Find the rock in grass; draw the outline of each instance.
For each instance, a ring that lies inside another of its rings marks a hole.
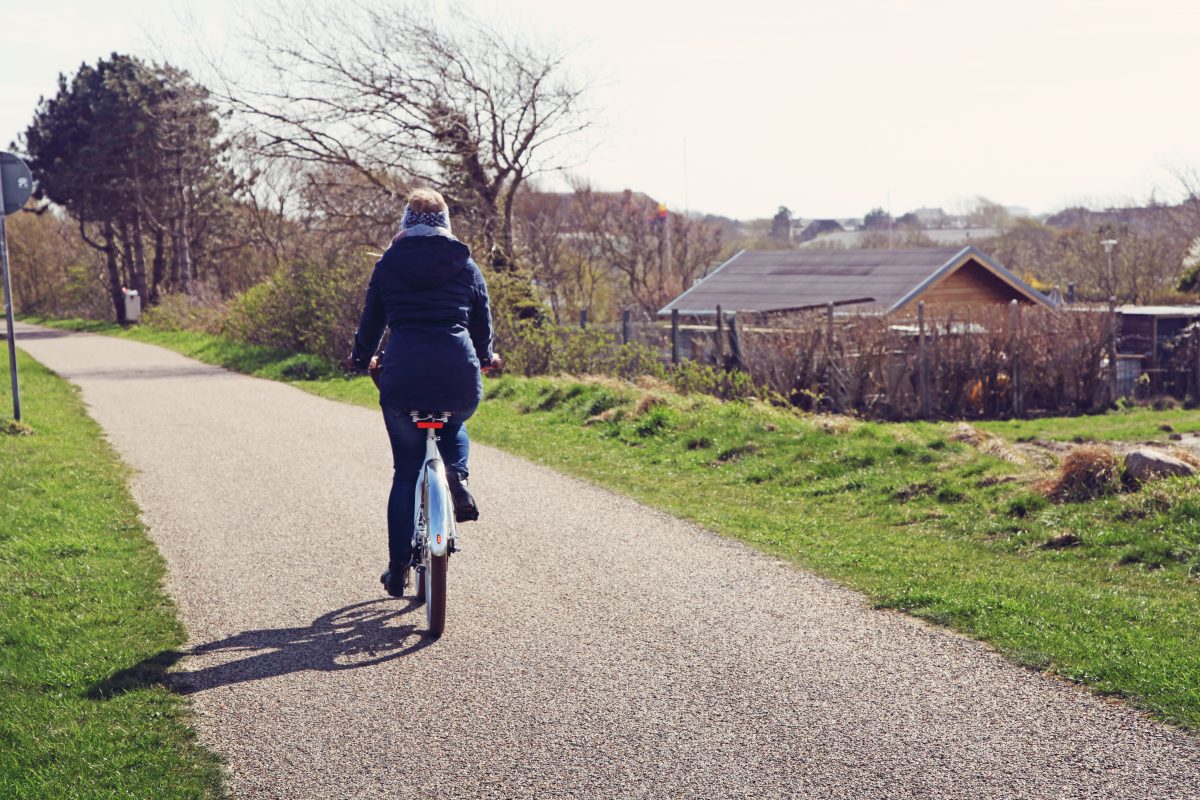
[[[1194,466],[1165,453],[1147,448],[1139,448],[1128,453],[1125,457],[1125,463],[1126,471],[1129,477],[1139,482],[1145,482],[1161,478],[1173,476],[1188,476],[1196,474],[1197,470]]]

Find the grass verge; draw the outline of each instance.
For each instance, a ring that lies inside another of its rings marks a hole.
[[[1200,648],[1195,647],[1200,606],[1200,479],[1175,479],[1081,503],[1052,504],[1034,486],[1045,475],[997,447],[978,448],[952,440],[953,426],[931,423],[879,424],[840,418],[804,416],[756,403],[723,403],[704,396],[681,396],[661,387],[638,388],[615,381],[505,378],[488,382],[488,398],[470,424],[473,438],[596,482],[815,570],[867,594],[878,607],[897,609],[988,641],[1013,660],[1121,697],[1172,722],[1200,731]],[[1138,410],[1080,419],[1038,420],[1036,434],[1020,423],[986,423],[979,426],[1010,438],[1165,439],[1164,423],[1182,431],[1200,429],[1200,412]],[[301,388],[340,400],[373,407],[377,395],[367,378],[293,381]],[[204,345],[204,337],[193,337],[184,352],[230,367],[247,355],[221,362],[222,348],[246,349],[246,345]],[[121,334],[172,346],[160,332],[135,329]]]
[[[0,710],[0,798],[215,798],[223,795],[218,759],[195,742],[185,701],[161,685],[162,673],[186,639],[173,607],[161,588],[165,567],[145,532],[126,484],[127,474],[70,386],[20,352],[19,367],[27,426],[0,418]],[[0,388],[0,415],[12,408],[7,379]]]

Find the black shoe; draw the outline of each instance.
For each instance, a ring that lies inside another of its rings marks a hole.
[[[453,500],[456,522],[474,521],[479,518],[478,508],[469,490],[466,477],[461,476],[453,472],[447,474],[449,488]]]
[[[408,567],[404,567],[398,570],[394,570],[390,569],[382,574],[380,579],[386,592],[393,597],[402,597],[408,584]]]

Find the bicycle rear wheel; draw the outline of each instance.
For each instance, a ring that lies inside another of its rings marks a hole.
[[[424,576],[424,586],[426,609],[426,616],[428,635],[435,638],[441,636],[445,626],[447,583],[448,555],[438,556],[431,556]]]

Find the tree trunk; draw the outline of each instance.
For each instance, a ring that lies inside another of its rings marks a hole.
[[[123,271],[121,278],[122,286],[126,288],[134,288],[135,281],[134,277],[135,272],[132,243],[128,222],[123,219],[118,230]]]
[[[513,238],[513,224],[512,219],[515,194],[521,182],[520,177],[516,177],[502,195],[503,210],[500,230],[494,244],[494,249],[499,251],[503,259],[503,266],[510,269],[515,265]],[[496,266],[495,258],[492,265]]]
[[[150,300],[147,285],[144,234],[140,209],[135,207],[133,214],[132,234],[133,238],[134,258],[133,287],[138,293],[143,302],[148,304]]]
[[[104,239],[103,244],[109,281],[110,295],[114,305],[117,322],[123,325],[127,323],[122,283],[118,263],[115,231],[112,222],[105,222],[103,235]]]
[[[192,294],[192,269],[190,249],[190,233],[188,229],[188,220],[189,214],[184,183],[182,160],[177,167],[176,184],[177,198],[179,206],[179,212],[177,236],[177,245],[182,291],[186,294]]]
[[[160,227],[155,227],[155,233],[154,256],[152,266],[152,273],[149,303],[157,303],[160,296],[160,286],[165,276],[165,250],[166,246],[164,230]]]
[[[172,291],[178,291],[180,284],[180,250],[178,234],[178,227],[175,221],[171,219],[171,259],[169,276],[169,286]]]

